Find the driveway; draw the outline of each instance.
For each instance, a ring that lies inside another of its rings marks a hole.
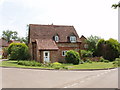
[[[2,68],[2,87],[5,88],[118,88],[118,70],[116,69],[107,70],[85,71],[66,71],[48,70],[44,70],[26,69],[8,68]]]

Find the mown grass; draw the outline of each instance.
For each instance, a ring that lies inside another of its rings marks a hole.
[[[62,64],[62,67],[65,67],[69,69],[100,69],[113,68],[114,67],[113,62],[106,63],[102,62],[94,62],[90,63],[86,63],[77,65],[69,64]],[[19,65],[18,66],[17,61],[10,60],[12,61],[8,60],[10,61],[4,61],[0,62],[0,66],[5,67],[13,67],[26,68],[41,68],[50,69],[54,69],[54,67],[40,66],[29,66]]]
[[[4,61],[0,62],[0,66],[3,67],[12,67],[25,68],[47,68],[49,67],[44,67],[40,66],[41,67],[35,66],[29,66],[19,65],[18,66],[17,61],[9,60],[8,61]],[[50,67],[48,68],[50,69],[54,69]]]

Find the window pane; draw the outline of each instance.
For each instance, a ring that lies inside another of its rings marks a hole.
[[[48,56],[48,53],[45,53],[45,56]]]

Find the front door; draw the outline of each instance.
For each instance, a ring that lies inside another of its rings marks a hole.
[[[50,62],[50,52],[48,51],[44,51],[43,54],[45,64],[47,61],[47,63]]]

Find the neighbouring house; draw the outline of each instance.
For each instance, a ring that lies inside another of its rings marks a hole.
[[[82,35],[80,38],[81,44],[80,48],[81,46],[81,50],[87,50],[88,49],[87,38],[86,37]]]
[[[70,50],[74,50],[80,53],[81,43],[81,42],[77,33],[74,27],[72,26],[53,25],[42,25],[34,24],[30,24],[29,27],[28,44],[32,58],[32,59],[42,63],[49,62],[53,63],[54,62],[65,62],[65,55],[66,51]]]
[[[9,43],[3,38],[1,38],[0,41],[0,58],[8,58],[7,57],[7,53],[4,53],[3,50],[4,48],[9,46]],[[4,57],[3,56],[4,54]]]
[[[6,48],[12,43],[14,42],[15,43],[20,43],[20,41],[12,41],[12,40],[8,42],[3,38],[1,38],[0,41],[0,58],[7,58],[7,54],[8,55],[5,49]]]

